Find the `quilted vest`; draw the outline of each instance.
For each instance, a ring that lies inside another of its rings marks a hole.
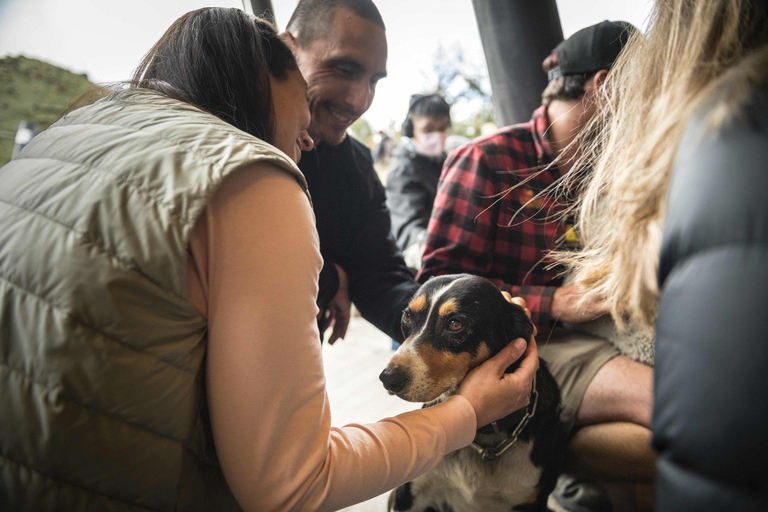
[[[269,162],[293,175],[306,192],[305,179],[293,162],[276,148],[194,107],[150,91],[129,89],[72,112],[39,135],[0,173],[0,511],[110,510],[240,510],[225,482],[213,447],[204,389],[206,322],[187,299],[186,276],[189,237],[193,226],[224,179],[235,170],[256,161]]]

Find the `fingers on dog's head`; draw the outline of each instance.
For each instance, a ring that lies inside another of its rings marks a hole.
[[[520,337],[529,340],[534,332],[534,327],[530,319],[530,313],[523,307],[515,303],[505,303],[504,312],[504,333],[507,341]]]

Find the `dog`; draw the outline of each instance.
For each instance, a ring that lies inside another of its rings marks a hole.
[[[446,455],[434,469],[422,476],[397,488],[390,497],[390,510],[405,512],[546,511],[546,501],[561,471],[566,441],[565,430],[560,420],[560,391],[545,362],[540,360],[529,406],[478,430],[472,445]],[[515,338],[530,339],[534,327],[522,308],[507,301],[498,289],[483,278],[466,274],[431,278],[417,291],[403,313],[401,324],[405,340],[381,374],[380,379],[389,393],[411,402],[427,402],[426,407],[442,402],[457,391],[460,383],[469,371],[497,353]],[[513,372],[520,364],[515,362],[506,372]]]

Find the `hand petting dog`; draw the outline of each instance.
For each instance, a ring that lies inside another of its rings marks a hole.
[[[535,341],[532,336],[528,343],[522,338],[518,338],[492,357],[468,373],[459,387],[458,394],[465,397],[475,409],[478,429],[500,419],[528,405],[530,401],[533,376],[538,368],[538,353]],[[512,373],[505,373],[506,369],[521,358],[520,367]]]

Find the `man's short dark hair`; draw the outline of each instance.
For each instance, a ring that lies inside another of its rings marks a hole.
[[[296,35],[299,45],[306,48],[313,42],[327,34],[331,28],[337,8],[343,8],[362,18],[370,21],[385,29],[384,22],[375,4],[370,0],[300,0],[287,25],[286,29]]]
[[[554,100],[579,100],[585,93],[585,88],[587,81],[596,73],[591,73],[577,74],[561,76],[550,81],[542,94],[542,104],[548,105]],[[548,72],[559,64],[557,53],[551,53],[545,60],[542,66],[545,72]]]

